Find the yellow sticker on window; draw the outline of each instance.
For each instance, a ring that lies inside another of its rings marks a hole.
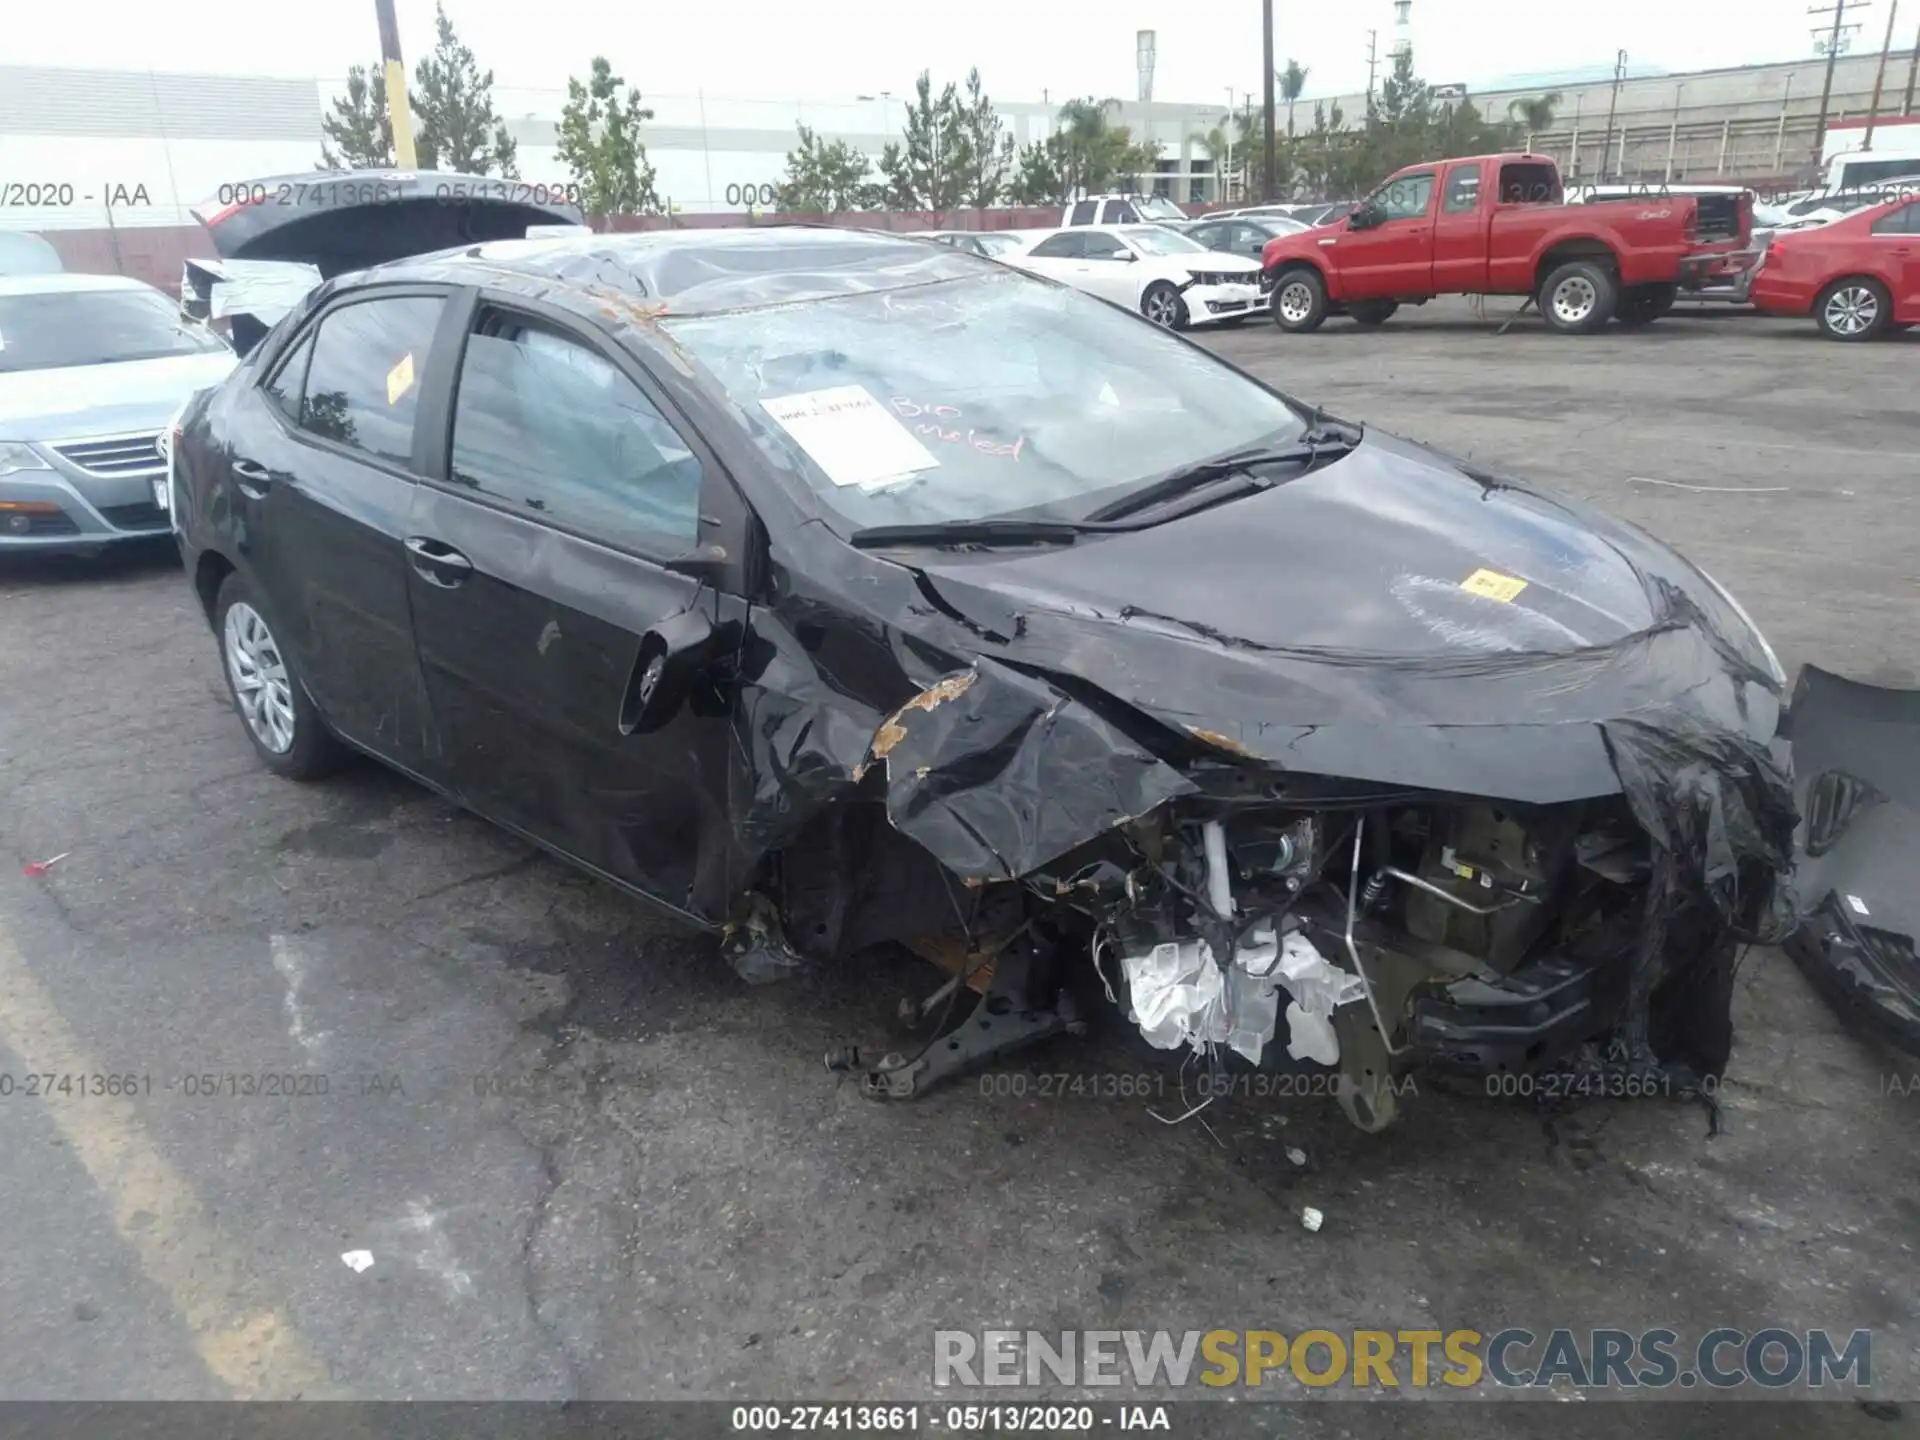
[[[412,355],[409,351],[389,372],[387,378],[387,388],[388,402],[391,406],[413,386],[415,378],[414,364]]]
[[[1463,581],[1460,588],[1467,592],[1503,603],[1510,603],[1527,587],[1527,581],[1483,568],[1476,571]]]

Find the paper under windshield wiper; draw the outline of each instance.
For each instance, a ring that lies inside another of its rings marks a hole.
[[[1317,462],[1348,453],[1358,442],[1334,431],[1316,432],[1309,441],[1285,447],[1255,447],[1219,456],[1174,471],[1089,513],[1082,519],[1096,524],[1131,515],[1223,479],[1237,475],[1252,477],[1268,466],[1299,465],[1309,469]],[[1249,493],[1267,486],[1257,480],[1240,493]]]
[[[894,545],[1000,544],[1005,545],[1056,543],[1070,544],[1092,528],[1067,520],[991,518],[872,526],[855,530],[847,539],[858,548],[883,548]]]

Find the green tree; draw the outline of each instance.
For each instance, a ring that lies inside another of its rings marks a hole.
[[[580,192],[582,210],[591,217],[658,212],[662,208],[655,187],[655,170],[648,161],[639,127],[655,114],[642,106],[640,90],[629,87],[622,98],[623,78],[613,74],[607,58],[595,56],[587,84],[571,77],[559,127],[558,155]]]
[[[1010,185],[1010,196],[1017,205],[1039,205],[1064,203],[1069,193],[1059,167],[1061,147],[1057,135],[1043,142],[1031,142],[1019,148],[1015,173]]]
[[[394,165],[394,146],[383,68],[354,66],[348,71],[346,95],[332,101],[332,113],[322,119],[322,156],[317,168],[334,170],[345,169],[390,168]]]
[[[1309,72],[1308,68],[1301,66],[1297,60],[1289,58],[1283,71],[1277,73],[1276,77],[1279,83],[1279,95],[1286,107],[1287,136],[1292,137],[1295,132],[1295,106],[1304,91]]]
[[[922,71],[917,79],[915,100],[907,105],[902,141],[885,146],[879,163],[887,182],[889,204],[898,209],[944,211],[961,204],[968,160],[965,122],[956,87],[949,82],[935,97],[929,71]]]
[[[961,203],[979,208],[990,208],[1000,200],[1015,162],[1015,141],[1007,132],[985,92],[977,66],[968,73],[964,100],[959,107],[959,155],[954,168]]]
[[[824,142],[809,126],[798,126],[800,144],[786,156],[786,174],[776,190],[776,206],[785,212],[830,214],[870,208],[880,201],[879,188],[869,180],[869,157],[844,141]]]
[[[1214,173],[1222,188],[1222,194],[1228,181],[1228,162],[1233,154],[1234,140],[1229,117],[1223,117],[1221,121],[1206,132],[1193,134],[1189,137],[1190,143],[1199,145],[1206,153]]]
[[[1552,129],[1558,107],[1565,100],[1562,92],[1552,91],[1540,96],[1516,98],[1508,103],[1508,115],[1530,135]]]
[[[1058,112],[1060,128],[1051,139],[1059,141],[1054,160],[1069,195],[1096,193],[1118,184],[1129,185],[1134,174],[1152,170],[1158,155],[1158,145],[1136,145],[1128,127],[1113,122],[1120,101],[1089,97],[1067,101]]]
[[[480,72],[473,51],[459,40],[442,6],[436,5],[437,42],[431,55],[418,63],[409,103],[416,123],[416,151],[421,168],[430,170],[444,168],[464,174],[497,174],[517,179],[516,143],[506,130],[492,104],[493,71]]]

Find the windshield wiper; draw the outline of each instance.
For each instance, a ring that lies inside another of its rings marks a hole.
[[[988,517],[979,519],[872,526],[856,529],[847,539],[857,548],[883,548],[895,545],[957,545],[966,544],[1009,545],[1054,543],[1071,544],[1083,534],[1098,528],[1071,521]]]
[[[1321,461],[1349,453],[1358,442],[1358,437],[1327,427],[1316,427],[1304,442],[1286,447],[1256,447],[1228,453],[1176,470],[1089,513],[1083,519],[1094,524],[1120,519],[1230,477],[1241,477],[1247,482],[1219,497],[1225,499],[1267,488],[1274,482],[1257,479],[1259,470],[1278,465],[1301,465],[1304,472]]]

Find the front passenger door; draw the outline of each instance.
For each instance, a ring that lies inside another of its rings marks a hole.
[[[1337,266],[1340,300],[1416,296],[1431,293],[1433,244],[1431,212],[1436,178],[1431,170],[1393,177],[1355,213],[1371,212],[1379,218],[1375,225],[1354,230],[1352,217],[1337,231],[1334,245],[1328,248]]]
[[[711,539],[702,514],[745,514],[720,493],[731,488],[703,447],[676,425],[644,371],[617,346],[556,314],[482,302],[459,361],[444,468],[419,489],[408,538],[415,637],[451,786],[472,808],[696,918],[715,919],[695,894],[697,877],[714,893],[731,893],[727,710],[700,689],[662,730],[622,734],[622,715],[635,688],[641,639],[655,625],[695,608],[719,626],[738,618],[739,603],[665,564]],[[740,536],[727,535],[730,554],[741,554]]]

